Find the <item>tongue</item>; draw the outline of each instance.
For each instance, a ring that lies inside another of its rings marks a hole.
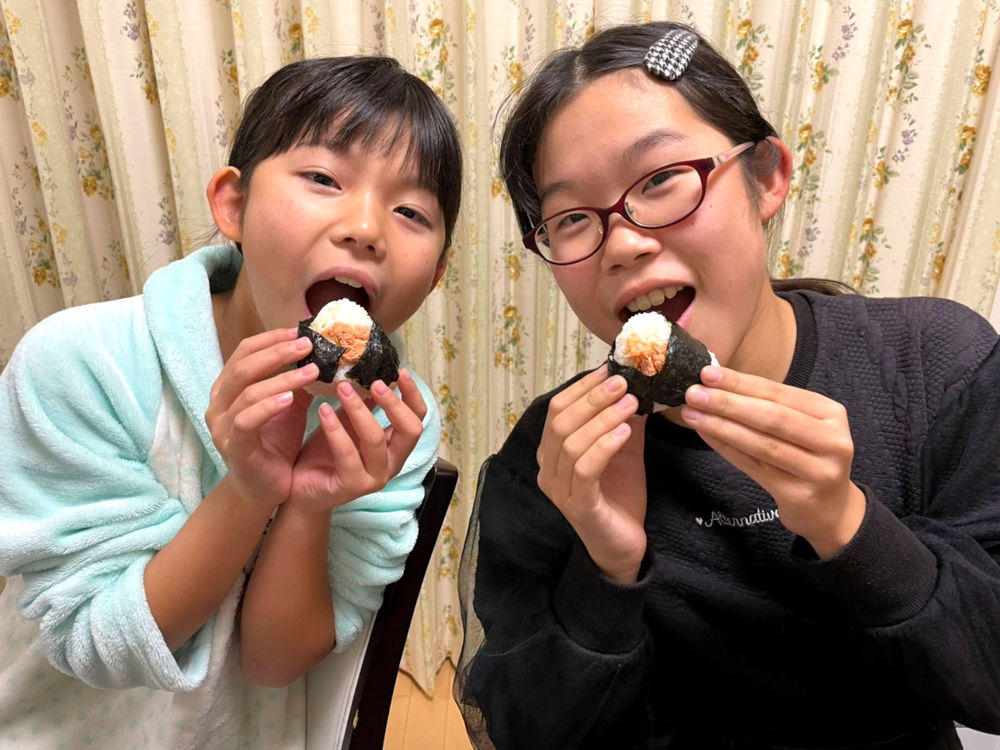
[[[329,279],[315,283],[306,293],[306,301],[312,315],[316,314],[326,304],[331,301],[344,298],[352,300],[367,310],[369,301],[366,293],[363,289],[349,286],[333,279]]]

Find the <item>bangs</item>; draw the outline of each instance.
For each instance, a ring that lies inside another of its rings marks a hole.
[[[353,109],[346,112],[341,111],[336,121],[318,119],[308,124],[299,136],[289,144],[289,148],[300,146],[321,146],[337,152],[345,152],[354,147],[381,157],[389,157],[402,150],[403,169],[411,175],[419,187],[438,195],[446,179],[440,167],[442,144],[430,136],[433,129],[414,125],[409,114],[387,111],[366,113]]]
[[[462,159],[457,128],[444,104],[426,83],[402,69],[397,60],[381,57],[347,57],[304,60],[281,68],[248,98],[228,163],[239,169],[247,185],[259,161],[286,152],[298,145],[323,146],[342,152],[359,145],[363,150],[388,155],[404,147],[404,163],[419,185],[436,196],[444,213],[448,243],[460,208]]]

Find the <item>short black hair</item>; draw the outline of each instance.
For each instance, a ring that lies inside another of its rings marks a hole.
[[[255,168],[262,160],[285,152],[298,145],[325,145],[344,150],[357,143],[367,148],[383,148],[387,153],[403,140],[409,144],[405,159],[416,164],[420,186],[436,194],[445,219],[445,249],[449,248],[461,203],[462,179],[462,150],[455,122],[442,101],[424,81],[403,69],[395,58],[379,56],[347,56],[309,59],[285,65],[248,96],[227,164],[240,170],[241,180],[247,186]]]
[[[580,47],[561,50],[549,57],[514,102],[502,134],[499,160],[501,173],[510,195],[521,231],[526,234],[541,218],[538,193],[532,172],[538,145],[545,128],[557,110],[589,83],[608,73],[631,68],[645,70],[643,61],[649,47],[673,29],[684,29],[698,36],[699,43],[686,70],[675,82],[661,82],[674,87],[704,121],[726,135],[734,145],[747,141],[758,143],[778,133],[761,113],[752,93],[739,72],[692,27],[672,22],[653,22],[611,27],[597,33]],[[778,167],[781,157],[776,148],[758,148],[746,153],[754,158],[740,160],[748,178],[756,174],[768,174]]]

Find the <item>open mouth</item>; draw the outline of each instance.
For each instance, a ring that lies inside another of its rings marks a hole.
[[[691,287],[685,286],[669,290],[671,296],[664,294],[661,289],[651,293],[642,295],[620,311],[618,315],[623,324],[633,315],[643,312],[658,312],[669,320],[677,321],[694,300],[695,290]]]
[[[342,277],[337,277],[316,282],[306,291],[306,302],[311,314],[315,315],[329,302],[339,299],[350,299],[370,312],[370,299],[364,288],[349,280]]]

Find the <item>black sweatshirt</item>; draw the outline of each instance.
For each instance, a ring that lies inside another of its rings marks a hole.
[[[794,306],[798,328],[795,355],[785,383],[824,394],[846,406],[856,449],[851,479],[866,493],[867,511],[856,537],[835,557],[820,562],[808,544],[781,526],[773,498],[708,447],[695,433],[654,415],[646,421],[647,552],[638,583],[621,586],[602,576],[559,511],[538,488],[536,455],[551,392],[529,406],[498,454],[484,464],[460,574],[467,636],[454,692],[478,747],[537,749],[660,747],[852,747],[948,725],[936,741],[914,741],[913,747],[956,747],[951,722],[1000,734],[1000,349],[997,334],[985,319],[956,303],[934,298],[878,299],[797,291],[783,294]]]

